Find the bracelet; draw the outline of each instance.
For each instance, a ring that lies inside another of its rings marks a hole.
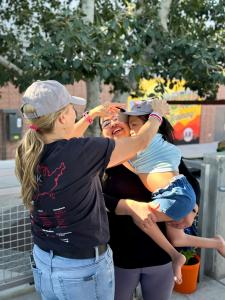
[[[87,123],[91,125],[92,123],[93,125],[93,118],[89,115],[89,111],[85,111],[83,114],[84,119],[88,122]]]
[[[161,115],[156,112],[152,112],[149,116],[149,118],[152,117],[156,119],[160,122],[161,125],[163,120],[163,119]]]

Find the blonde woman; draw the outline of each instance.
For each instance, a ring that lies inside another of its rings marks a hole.
[[[58,81],[36,81],[27,89],[22,99],[21,111],[28,124],[29,128],[17,149],[16,158],[16,173],[21,183],[21,193],[24,204],[30,209],[31,223],[34,245],[33,251],[34,261],[33,271],[36,290],[40,292],[43,300],[75,299],[80,300],[114,300],[114,273],[111,250],[108,246],[109,234],[108,223],[99,176],[108,167],[116,165],[132,157],[139,151],[146,147],[158,130],[160,123],[153,113],[149,116],[149,120],[137,136],[124,138],[117,141],[106,138],[79,138],[97,115],[115,113],[116,105],[107,106],[84,113],[84,117],[75,125],[76,113],[74,109],[75,100]],[[168,112],[168,105],[162,101],[153,102],[154,111],[161,116]]]

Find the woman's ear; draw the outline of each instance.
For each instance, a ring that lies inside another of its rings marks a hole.
[[[60,114],[57,119],[60,124],[64,125],[66,122],[66,115],[64,111],[61,113]]]

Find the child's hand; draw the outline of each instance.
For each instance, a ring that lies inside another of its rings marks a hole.
[[[162,116],[164,116],[169,113],[169,107],[168,103],[164,100],[158,99],[154,99],[151,104],[153,109],[153,111],[158,113]]]
[[[140,224],[138,226],[141,227],[139,226],[141,223],[143,227],[143,225],[145,220],[147,221],[148,219],[151,220],[150,214],[152,214],[151,208],[149,205],[149,203],[134,201],[136,200],[127,199],[127,204],[129,208],[129,214],[132,218],[136,224]]]
[[[89,111],[89,115],[93,118],[98,117],[106,117],[111,115],[116,114],[120,111],[120,108],[124,109],[126,105],[122,103],[118,103],[114,102],[113,103],[107,102],[94,108]]]

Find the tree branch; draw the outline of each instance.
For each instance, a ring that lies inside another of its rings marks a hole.
[[[94,10],[95,0],[82,0],[81,3],[82,11],[87,15],[83,17],[83,19],[87,24],[88,22],[93,23],[94,21]]]
[[[0,64],[2,64],[5,68],[16,71],[21,77],[23,74],[23,70],[22,70],[14,64],[7,60],[7,59],[0,55]]]
[[[162,26],[165,31],[168,31],[167,23],[170,9],[172,2],[172,0],[161,0],[159,12],[159,18]],[[156,51],[153,50],[153,46],[156,45],[156,41],[154,37],[153,37],[152,41],[147,47],[144,52],[144,58],[146,59],[150,58],[148,57]]]
[[[161,0],[160,8],[159,13],[160,21],[162,26],[165,31],[168,31],[167,23],[168,19],[168,17],[172,0]]]

